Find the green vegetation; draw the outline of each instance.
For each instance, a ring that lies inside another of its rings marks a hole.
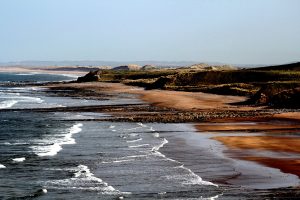
[[[102,81],[115,82],[122,82],[128,80],[135,80],[144,79],[144,80],[157,78],[170,75],[173,75],[177,73],[176,70],[159,70],[139,71],[126,71],[118,70],[120,71],[108,70],[103,70],[102,72],[101,79]]]

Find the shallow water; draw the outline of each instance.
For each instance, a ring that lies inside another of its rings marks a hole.
[[[221,194],[220,189],[214,184],[205,180],[178,161],[169,158],[160,151],[169,141],[157,130],[151,124],[133,123],[89,122],[81,120],[101,117],[105,114],[85,113],[77,113],[33,112],[21,110],[25,108],[58,107],[64,106],[95,105],[126,103],[133,103],[132,99],[119,99],[113,102],[54,97],[46,96],[40,88],[13,88],[2,86],[0,90],[0,107],[1,111],[0,120],[0,199],[40,197],[38,199],[114,199],[120,197],[125,197],[131,199],[150,199],[157,198],[180,199],[207,198],[216,197]],[[155,125],[159,129],[171,129],[172,124]],[[18,108],[20,111],[4,111],[8,108]],[[31,76],[19,74],[18,77]]]

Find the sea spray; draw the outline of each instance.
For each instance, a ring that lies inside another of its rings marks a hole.
[[[72,136],[77,133],[81,132],[83,124],[79,123],[72,126],[72,127],[68,129],[67,133],[66,134],[65,133],[63,138],[56,138],[55,136],[52,138],[48,139],[44,139],[44,140],[40,142],[41,144],[37,146],[32,146],[31,148],[37,155],[41,157],[48,156],[53,156],[57,154],[58,152],[62,150],[62,146],[68,144],[76,144],[76,142],[74,138]],[[53,144],[48,144],[51,143]]]
[[[73,176],[72,178],[57,180],[53,180],[45,182],[45,186],[48,188],[53,189],[60,189],[64,190],[66,189],[73,190],[77,190],[96,191],[100,192],[103,194],[117,195],[122,194],[129,194],[121,192],[102,180],[102,179],[95,176],[90,170],[88,166],[84,165],[81,164],[74,168],[68,169],[66,170],[73,172]]]
[[[6,100],[1,102],[0,103],[0,109],[10,108],[11,107],[17,103],[19,102],[15,100]]]
[[[24,157],[19,157],[21,158],[15,158],[11,160],[14,162],[22,162],[26,160],[26,158]]]
[[[2,169],[6,168],[6,166],[2,164],[0,164],[0,169]]]

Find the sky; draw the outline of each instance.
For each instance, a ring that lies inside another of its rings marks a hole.
[[[0,62],[32,60],[52,61],[73,60],[135,61],[184,61],[219,62],[233,64],[276,64],[300,61],[300,0],[179,0],[0,0]]]

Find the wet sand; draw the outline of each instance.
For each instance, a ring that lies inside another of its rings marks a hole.
[[[279,152],[283,152],[300,153],[300,138],[298,137],[293,137],[273,136],[217,136],[212,138],[214,139],[221,142],[227,146],[231,148],[247,149],[262,150],[275,151]]]
[[[300,159],[283,159],[264,157],[256,157],[252,156],[254,157],[245,157],[241,158],[243,159],[260,163],[265,165],[269,167],[280,169],[281,171],[285,173],[289,173],[297,175],[300,179]]]
[[[281,133],[287,131],[294,131],[292,130],[299,131],[300,129],[300,124],[289,123],[279,122],[275,123],[259,122],[254,123],[254,122],[238,122],[234,123],[212,123],[208,124],[208,123],[197,124],[196,126],[200,131],[205,132],[216,132],[214,133],[221,132],[231,132],[236,131],[236,132],[240,131],[257,132],[261,131],[265,131],[268,133]]]
[[[295,121],[300,122],[300,112],[287,112],[283,113],[276,114],[272,117],[275,119],[284,120]]]

